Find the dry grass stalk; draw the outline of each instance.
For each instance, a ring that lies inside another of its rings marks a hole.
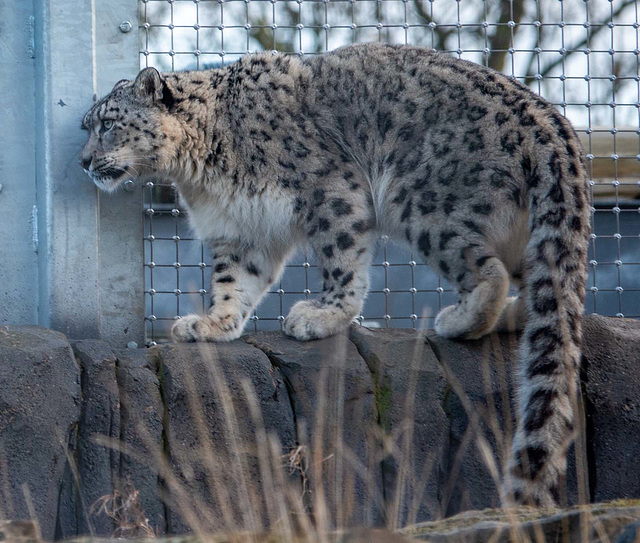
[[[113,536],[125,538],[138,538],[143,537],[149,539],[156,538],[156,532],[150,525],[142,508],[139,497],[139,491],[132,488],[130,484],[126,484],[121,492],[116,490],[111,494],[103,496],[96,501],[91,507],[90,512],[94,515],[99,515],[104,514],[113,521],[114,527]]]

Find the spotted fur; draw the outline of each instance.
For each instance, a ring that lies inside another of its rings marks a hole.
[[[590,206],[581,147],[569,123],[551,105],[517,82],[485,68],[438,53],[413,47],[372,44],[342,48],[327,54],[303,59],[271,54],[250,55],[223,69],[164,74],[145,68],[134,82],[122,81],[87,113],[83,123],[91,135],[80,160],[101,189],[113,190],[128,175],[174,180],[196,232],[211,244],[214,259],[209,313],[182,317],[172,329],[177,341],[218,341],[238,338],[250,313],[273,282],[277,280],[292,249],[308,242],[317,254],[323,280],[321,298],[295,303],[284,323],[284,332],[301,340],[321,338],[342,330],[359,314],[369,286],[367,272],[375,239],[381,232],[407,243],[458,289],[460,302],[439,312],[434,328],[445,338],[477,338],[497,329],[523,329],[517,428],[503,497],[550,506],[559,477],[565,472],[565,452],[571,438],[580,350]],[[521,287],[519,297],[507,298],[510,282]]]

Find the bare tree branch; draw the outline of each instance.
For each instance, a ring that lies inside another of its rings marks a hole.
[[[259,19],[250,21],[254,27],[252,31],[252,38],[256,40],[264,50],[293,51],[297,51],[299,43],[298,40],[299,35],[297,31],[288,32],[287,38],[283,39],[283,29],[278,30],[277,38],[274,41],[274,31],[269,27],[272,22],[270,18],[260,17]],[[306,31],[312,31],[315,35],[313,50],[304,52],[318,52],[324,49],[321,38],[322,28],[324,14],[322,4],[311,4],[311,17],[307,16],[306,21]],[[287,22],[293,26],[300,22],[300,15],[298,11],[292,7],[292,3],[286,3],[282,2],[283,8],[285,10]]]
[[[579,42],[567,48],[567,52],[563,55],[541,68],[540,72],[542,76],[548,75],[553,69],[562,64],[565,59],[574,54],[583,50],[592,38],[603,30],[608,28],[607,24],[615,17],[619,16],[627,8],[635,4],[635,0],[626,0],[613,12],[611,18],[604,19],[598,23],[593,24],[589,29],[585,38]],[[534,80],[533,65],[537,55],[533,53],[530,59],[527,69],[525,82],[529,84]]]
[[[446,49],[446,42],[449,36],[454,32],[453,29],[446,29],[442,27],[436,26],[432,29],[435,40],[433,44],[433,48],[439,50]],[[424,21],[426,25],[434,21],[423,5],[422,0],[415,0],[413,2],[417,15]]]
[[[508,50],[512,44],[512,39],[511,28],[506,24],[512,20],[517,24],[513,29],[514,37],[517,32],[524,13],[524,0],[501,0],[501,7],[498,21],[499,25],[495,27],[495,31],[489,40],[489,46],[490,52],[488,60],[488,66],[499,71],[504,71]]]

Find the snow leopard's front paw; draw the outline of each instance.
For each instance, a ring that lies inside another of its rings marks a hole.
[[[301,341],[304,341],[324,338],[335,334],[345,329],[354,317],[335,307],[324,305],[317,301],[313,300],[304,300],[296,303],[291,309],[284,322],[283,329],[284,333]]]
[[[243,321],[240,316],[232,315],[227,315],[221,318],[207,315],[205,316],[190,314],[179,319],[172,328],[171,333],[173,340],[177,342],[215,342],[230,341],[237,338],[241,335],[243,328]]]

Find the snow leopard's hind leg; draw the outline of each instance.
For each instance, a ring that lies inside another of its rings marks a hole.
[[[491,332],[500,318],[509,288],[509,275],[503,263],[490,249],[479,244],[465,247],[469,242],[464,234],[458,235],[451,242],[452,247],[433,255],[433,249],[427,245],[428,232],[422,232],[417,239],[417,246],[428,262],[436,256],[440,270],[457,289],[459,300],[457,304],[445,307],[437,315],[435,321],[435,329],[438,335],[447,338],[477,339]],[[439,250],[443,247],[441,232],[437,241]]]
[[[369,287],[368,268],[371,261],[375,238],[373,213],[364,193],[337,191],[333,192],[328,188],[315,188],[308,203],[308,210],[303,220],[309,241],[316,254],[323,281],[320,299],[298,301],[291,309],[284,323],[283,331],[287,334],[301,341],[323,338],[337,333],[345,329],[361,311]],[[330,187],[331,183],[325,182],[324,187]]]

